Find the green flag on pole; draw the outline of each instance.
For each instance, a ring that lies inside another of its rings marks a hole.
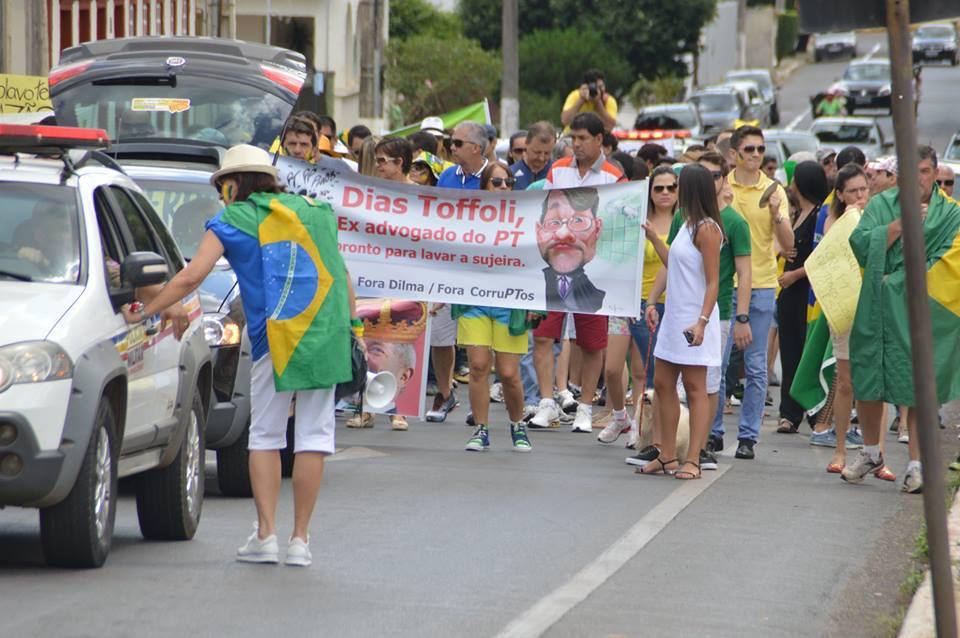
[[[444,114],[439,115],[443,122],[444,128],[452,128],[461,122],[470,121],[482,124],[491,124],[492,122],[490,115],[489,105],[486,98],[481,101]],[[420,130],[420,122],[406,126],[387,133],[387,136],[396,137],[406,137]]]

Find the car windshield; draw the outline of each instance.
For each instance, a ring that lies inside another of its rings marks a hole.
[[[877,143],[873,136],[873,132],[872,127],[863,125],[851,124],[820,124],[812,131],[822,143]]]
[[[78,284],[81,260],[76,190],[66,186],[17,182],[0,182],[0,280],[6,279],[71,284]]]
[[[719,93],[717,94],[704,94],[693,96],[690,100],[701,112],[732,111],[736,109],[736,99],[734,95],[730,94]]]
[[[953,160],[960,160],[960,136],[953,138],[950,143],[944,155],[944,159]]]
[[[54,108],[59,124],[64,125],[105,129],[113,141],[152,138],[172,138],[201,140],[227,146],[248,142],[267,149],[279,134],[283,123],[292,111],[292,104],[259,88],[236,80],[182,73],[176,76],[175,87],[165,83],[136,84],[136,77],[127,85],[113,79],[106,83],[80,83],[59,93],[54,100]]]
[[[844,79],[850,81],[889,81],[890,77],[890,69],[889,65],[883,64],[859,64],[848,67],[844,74]]]
[[[800,152],[808,152],[815,153],[819,145],[818,139],[814,136],[802,135],[786,135],[782,137],[774,136],[766,133],[767,139],[772,139],[779,140],[783,146],[788,156]]]
[[[668,110],[643,110],[638,115],[634,127],[639,130],[670,130],[691,129],[697,126],[696,115],[689,109],[672,109]]]
[[[185,258],[190,260],[197,251],[205,230],[205,223],[220,211],[223,207],[216,196],[216,192],[209,184],[161,180],[137,179],[137,184],[144,190],[148,199],[169,229]]]
[[[954,31],[951,27],[943,25],[930,25],[919,28],[916,34],[916,36],[920,38],[937,39],[946,39],[954,37]]]

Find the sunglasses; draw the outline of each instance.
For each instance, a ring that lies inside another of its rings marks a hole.
[[[456,148],[460,148],[461,147],[466,143],[471,143],[475,144],[477,143],[473,142],[467,140],[457,139],[455,138],[451,140],[451,145]]]
[[[382,166],[388,163],[392,163],[399,160],[399,158],[376,157],[375,162],[378,166]]]
[[[676,191],[678,187],[676,183],[669,185],[657,185],[653,186],[653,193],[659,193],[668,192],[672,193]]]
[[[523,153],[527,150],[526,149],[525,147],[515,147],[512,151],[513,154],[518,154]]]
[[[748,145],[743,147],[743,154],[752,154],[757,153],[761,155],[765,153],[766,149],[766,145],[760,145],[756,146],[752,145]]]
[[[499,188],[505,184],[507,186],[511,188],[515,185],[517,179],[510,177],[505,178],[497,177],[493,177],[490,181],[494,186]]]
[[[956,181],[951,179],[949,180],[937,180],[938,185],[942,187],[944,186],[953,187],[955,182]]]

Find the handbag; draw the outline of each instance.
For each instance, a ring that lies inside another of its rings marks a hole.
[[[341,383],[336,386],[335,397],[337,401],[357,395],[362,396],[365,389],[367,377],[367,364],[365,352],[361,346],[359,339],[351,331],[351,347],[352,379],[347,382]]]

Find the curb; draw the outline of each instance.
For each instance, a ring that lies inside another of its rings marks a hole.
[[[782,86],[795,72],[807,64],[807,58],[805,53],[801,53],[782,60],[780,64],[773,69],[774,79],[775,83]]]
[[[922,583],[915,594],[905,616],[903,624],[897,638],[934,638],[936,633],[933,609],[932,592],[932,585],[929,570],[927,570]],[[957,568],[957,564],[960,559],[960,490],[954,498],[947,520],[951,559],[953,563],[954,581],[956,586],[959,574]]]

